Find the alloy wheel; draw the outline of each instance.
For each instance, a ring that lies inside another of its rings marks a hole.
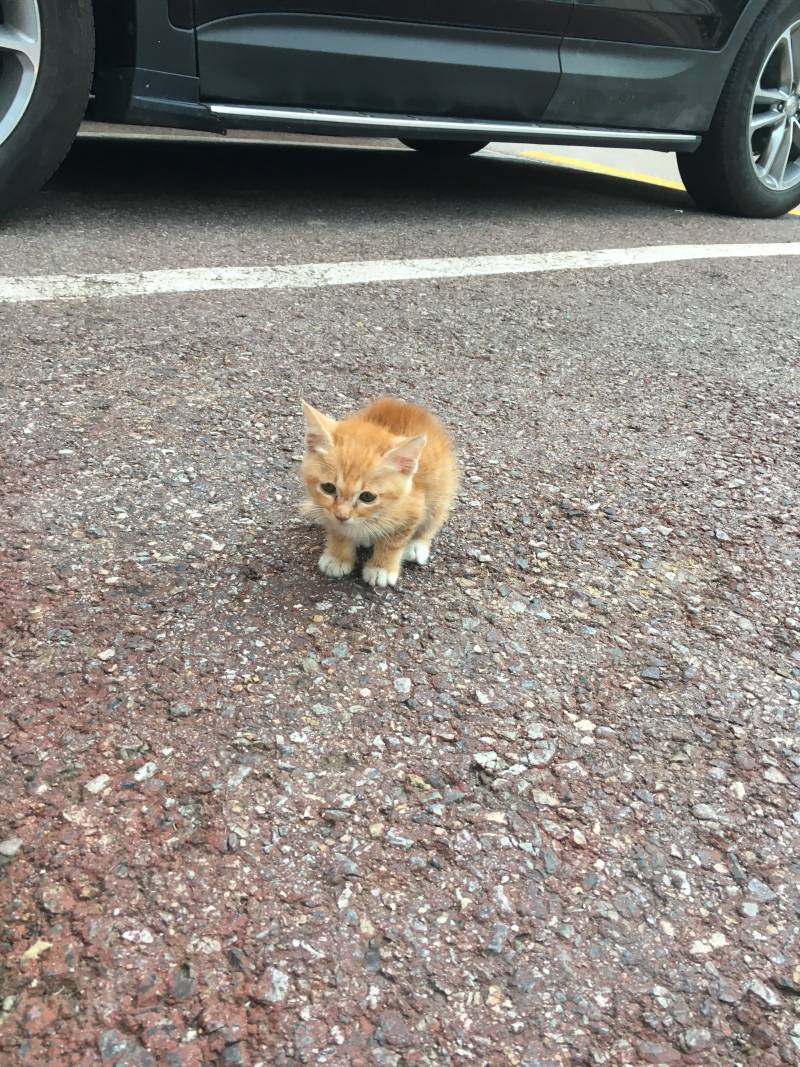
[[[749,126],[750,150],[753,167],[760,182],[773,191],[786,191],[800,184],[800,19],[785,30],[774,44],[759,74],[751,103]]]
[[[0,146],[7,140],[19,124],[32,98],[40,68],[41,54],[41,22],[37,0],[0,0]]]

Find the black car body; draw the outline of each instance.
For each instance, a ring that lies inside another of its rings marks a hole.
[[[377,0],[195,0],[94,0],[98,32],[92,115],[103,120],[192,126],[209,130],[242,127],[386,135],[426,133],[413,119],[462,120],[429,129],[432,136],[489,134],[496,139],[692,148],[708,128],[725,81],[741,44],[764,5],[760,0]]]
[[[47,11],[55,11],[54,40],[64,33],[77,53],[90,34],[92,47],[90,116],[105,121],[224,131],[239,128],[401,138],[419,148],[447,145],[477,148],[490,140],[654,148],[680,152],[686,183],[700,203],[745,214],[779,214],[800,198],[800,118],[794,119],[800,100],[800,0],[340,0],[90,0],[0,0],[0,12],[38,4],[44,35]],[[763,180],[737,196],[724,188],[715,200],[712,178],[748,185],[747,152],[740,152],[741,175],[730,177],[731,166],[715,130],[727,93],[739,97],[745,147],[765,162],[771,148],[751,130],[759,79],[786,84],[782,105],[770,103],[768,135],[782,122],[790,178],[797,169],[798,186],[770,190]],[[797,22],[796,72],[782,72],[774,43]],[[70,17],[81,23],[80,33],[70,38]],[[0,189],[2,185],[4,144],[0,140]]]

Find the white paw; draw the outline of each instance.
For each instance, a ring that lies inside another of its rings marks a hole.
[[[403,554],[403,559],[407,561],[414,562],[423,567],[428,562],[430,553],[430,545],[420,540],[412,540],[405,548]]]
[[[352,570],[352,563],[342,562],[326,551],[321,556],[318,563],[319,569],[323,574],[333,578],[338,578],[348,575]]]
[[[363,572],[363,577],[365,582],[374,587],[384,588],[388,586],[395,586],[399,575],[399,571],[392,571],[379,567],[371,565],[365,565]]]

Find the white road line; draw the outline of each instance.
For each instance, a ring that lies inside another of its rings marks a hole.
[[[310,289],[322,287],[577,270],[697,260],[800,256],[800,242],[739,244],[673,245],[515,255],[414,259],[380,260],[243,267],[195,268],[133,272],[0,277],[0,303],[102,299],[161,294],[238,290],[291,289]]]

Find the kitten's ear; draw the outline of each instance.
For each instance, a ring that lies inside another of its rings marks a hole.
[[[302,400],[303,411],[306,425],[306,448],[310,451],[324,452],[333,448],[333,431],[336,425],[335,420],[329,418]]]
[[[423,433],[417,436],[406,439],[386,453],[383,458],[383,464],[390,467],[404,475],[411,476],[416,472],[421,454],[427,442],[427,434]]]

